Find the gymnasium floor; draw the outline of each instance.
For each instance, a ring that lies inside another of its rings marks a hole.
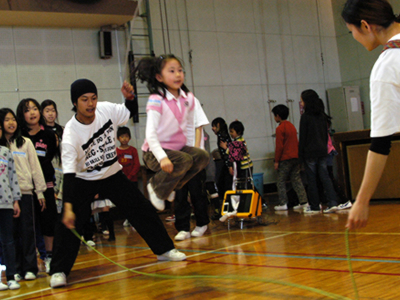
[[[68,287],[57,289],[49,289],[49,276],[43,272],[43,265],[37,281],[22,281],[20,290],[0,292],[0,299],[205,299],[289,299],[293,300],[312,299],[357,299],[346,256],[345,227],[347,212],[326,215],[322,214],[308,216],[291,210],[277,214],[269,208],[263,215],[264,225],[246,221],[242,230],[238,223],[231,225],[229,231],[226,223],[210,222],[210,228],[203,237],[177,242],[176,247],[187,254],[187,262],[158,262],[136,232],[129,228],[124,228],[121,221],[116,222],[116,242],[108,242],[104,236],[97,234],[96,249],[111,259],[139,274],[127,271],[103,258],[92,250],[82,245],[77,261],[68,279]],[[349,240],[354,276],[360,299],[399,299],[400,259],[400,234],[398,212],[400,205],[396,202],[376,203],[371,204],[370,221],[366,229],[350,233]],[[171,238],[176,234],[173,223],[165,223]],[[160,214],[163,220],[168,215]],[[168,275],[164,278],[154,277]]]

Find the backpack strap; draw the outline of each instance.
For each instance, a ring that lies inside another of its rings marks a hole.
[[[388,49],[391,48],[400,48],[400,40],[390,40],[384,47],[382,51],[383,52]]]

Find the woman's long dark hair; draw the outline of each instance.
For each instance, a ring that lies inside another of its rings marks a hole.
[[[325,109],[323,101],[315,91],[311,89],[310,89],[303,91],[301,94],[301,99],[303,100],[304,104],[304,110],[306,114],[317,115],[323,115],[326,119],[329,126],[331,125],[331,117],[325,113]]]
[[[373,24],[381,26],[384,28],[388,28],[393,22],[400,22],[400,17],[395,15],[392,7],[387,0],[347,0],[344,6],[342,13],[342,17],[346,23],[354,25],[357,27],[361,27],[361,21],[364,20],[370,24]]]
[[[174,59],[178,61],[183,68],[182,61],[173,54],[164,54],[157,57],[145,57],[141,59],[136,67],[133,71],[134,80],[140,80],[140,82],[147,82],[147,88],[151,94],[157,94],[163,97],[166,95],[167,86],[164,83],[160,82],[156,79],[156,75],[161,73],[162,70],[167,62]],[[183,83],[181,89],[187,93],[190,91]]]
[[[43,117],[41,113],[41,107],[37,100],[36,100],[32,98],[26,98],[21,100],[17,107],[17,111],[16,112],[18,123],[20,127],[22,134],[23,135],[29,132],[31,129],[29,128],[25,119],[24,113],[25,113],[29,105],[29,102],[32,102],[38,109],[40,114],[39,123],[41,125],[46,125],[44,121]]]
[[[0,139],[0,145],[9,147],[9,142],[13,142],[15,141],[17,148],[20,148],[25,142],[24,138],[22,137],[21,130],[19,125],[18,120],[15,114],[11,109],[7,108],[4,108],[0,109],[0,123],[3,129],[3,134],[1,138]],[[12,136],[8,142],[7,140],[4,133],[4,123],[7,113],[11,113],[16,120],[17,126],[16,130]]]

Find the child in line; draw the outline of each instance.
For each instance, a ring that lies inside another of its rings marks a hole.
[[[220,117],[213,119],[212,124],[212,130],[217,137],[217,144],[219,153],[223,163],[219,164],[221,168],[217,168],[218,174],[216,181],[220,198],[223,199],[227,190],[231,190],[232,188],[233,174],[233,170],[232,163],[229,158],[229,154],[226,153],[225,149],[221,147],[221,142],[229,143],[231,142],[231,138],[229,134],[227,125],[224,119]]]
[[[41,109],[43,118],[45,122],[45,128],[52,130],[57,135],[58,139],[58,145],[56,153],[52,161],[53,166],[55,171],[55,175],[54,190],[56,197],[57,209],[58,213],[61,213],[62,205],[62,184],[63,178],[61,156],[61,150],[60,150],[62,139],[63,131],[63,127],[57,123],[58,119],[58,112],[56,103],[52,100],[48,99],[41,102]]]
[[[6,267],[7,286],[1,282],[1,270],[0,273],[0,290],[5,290],[9,289],[12,290],[19,289],[20,287],[19,283],[15,280],[16,268],[15,245],[13,237],[13,218],[18,218],[20,214],[20,208],[18,203],[21,197],[21,193],[18,185],[18,181],[15,169],[13,157],[10,151],[5,144],[1,143],[0,150],[0,179],[1,183],[0,196],[0,242],[2,245],[4,263]],[[2,123],[0,126],[0,139],[2,136]]]
[[[301,92],[301,101],[304,108],[304,112],[301,117],[300,124],[299,153],[299,158],[305,163],[306,173],[308,184],[308,195],[309,207],[304,208],[304,213],[311,214],[320,213],[320,205],[321,201],[318,190],[317,180],[318,175],[322,184],[328,203],[328,207],[322,212],[327,213],[334,213],[338,208],[337,196],[327,170],[327,166],[328,152],[327,148],[328,142],[328,129],[329,117],[325,114],[318,95],[314,90],[309,89]]]
[[[156,174],[151,179],[147,186],[152,204],[159,210],[165,210],[165,200],[173,201],[175,196],[173,192],[180,189],[208,164],[209,156],[207,152],[201,149],[189,146],[193,144],[188,138],[187,133],[194,124],[194,112],[195,104],[194,95],[184,86],[184,72],[181,60],[170,54],[157,57],[147,57],[140,60],[134,73],[141,82],[147,82],[147,86],[151,94],[147,103],[146,112],[147,112],[146,137],[142,147],[144,164]]]
[[[275,159],[274,168],[278,171],[277,184],[279,203],[274,209],[278,211],[284,210],[288,210],[288,200],[286,186],[286,181],[289,176],[290,178],[291,184],[297,195],[299,200],[299,205],[293,207],[293,209],[304,209],[307,205],[307,195],[300,177],[300,165],[298,159],[298,141],[296,128],[294,126],[291,122],[287,121],[289,114],[289,110],[287,106],[283,105],[277,105],[272,110],[275,120],[279,124],[276,130],[276,136]]]
[[[131,180],[136,187],[138,187],[138,174],[140,170],[140,164],[137,149],[134,147],[129,145],[131,138],[131,133],[128,127],[123,126],[118,128],[117,133],[117,138],[121,145],[117,149],[117,153],[118,161],[122,166],[122,170],[129,180]],[[126,227],[130,226],[129,221],[125,220],[123,225]]]
[[[8,145],[13,156],[20,189],[22,194],[19,204],[21,210],[20,217],[16,219],[14,223],[14,238],[16,245],[16,280],[18,281],[22,279],[29,280],[35,279],[38,272],[38,268],[35,243],[34,216],[34,193],[41,204],[45,203],[43,193],[46,189],[46,184],[37,154],[31,140],[22,136],[20,128],[16,116],[12,110],[8,108],[2,108],[0,111],[0,124],[3,128],[3,135],[0,140],[1,144]]]
[[[40,205],[36,205],[35,209],[39,220],[41,233],[43,234],[47,255],[45,262],[47,267],[47,271],[49,271],[48,267],[52,256],[54,233],[55,225],[58,213],[56,203],[54,189],[55,172],[52,161],[58,150],[58,142],[56,134],[54,132],[44,128],[44,123],[43,118],[40,112],[40,104],[34,99],[28,98],[20,101],[17,110],[17,116],[21,129],[22,135],[30,139],[35,147],[47,186],[44,196],[45,202]],[[34,203],[37,204],[36,200]]]
[[[229,159],[233,166],[233,171],[234,189],[239,190],[248,189],[251,183],[253,164],[249,154],[247,146],[245,141],[243,137],[244,130],[244,126],[241,122],[236,120],[229,125],[229,130],[232,141],[228,143],[221,141],[219,146],[226,151],[224,152],[229,155]],[[226,214],[220,218],[220,221],[223,222],[228,218],[236,214],[236,211],[239,204],[240,198],[239,196],[231,196],[232,206],[234,210],[231,214]]]

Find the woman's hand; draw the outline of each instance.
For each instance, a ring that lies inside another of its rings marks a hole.
[[[349,230],[364,228],[362,227],[366,227],[368,219],[369,211],[369,206],[367,201],[367,203],[363,203],[360,201],[356,200],[353,205],[349,213],[348,220],[346,226]]]
[[[170,161],[168,157],[166,157],[162,159],[160,163],[161,167],[161,168],[163,171],[168,173],[171,174],[173,170],[173,165],[171,161]]]
[[[14,208],[13,206],[14,213],[13,217],[16,218],[18,218],[20,215],[20,209],[18,201],[14,201],[14,206],[13,204]]]
[[[46,202],[45,198],[40,198],[42,199],[38,199],[39,203],[42,208],[41,207],[41,212],[45,211],[43,210],[46,209]]]

